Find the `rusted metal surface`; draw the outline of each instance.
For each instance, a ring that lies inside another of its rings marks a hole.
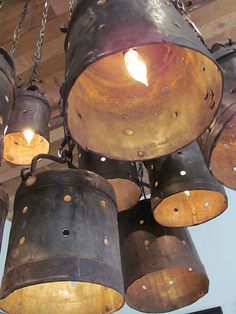
[[[2,239],[4,228],[6,218],[8,213],[9,205],[9,199],[8,195],[2,187],[0,185],[0,253],[1,251]]]
[[[131,162],[113,160],[100,155],[95,154],[91,152],[87,152],[83,150],[79,145],[78,148],[78,168],[92,171],[102,176],[108,180],[113,187],[116,195],[117,207],[118,211],[125,210],[134,206],[138,201],[141,195],[141,190],[139,184],[138,174],[136,164]]]
[[[0,164],[2,160],[3,150],[3,141],[4,133],[9,121],[12,108],[15,98],[15,74],[16,76],[15,66],[13,60],[6,50],[0,47],[0,83],[1,87],[0,92]]]
[[[5,139],[4,158],[9,162],[16,164],[30,164],[33,157],[41,153],[48,153],[49,149],[49,124],[51,112],[49,104],[46,98],[38,90],[34,91],[30,90],[22,90],[17,95],[16,101],[14,105]],[[23,131],[28,129],[29,129],[35,132],[34,138],[29,146],[23,134]]]
[[[84,148],[114,159],[129,160],[145,160],[168,154],[189,143],[203,133],[213,119],[221,100],[222,94],[222,74],[210,53],[193,31],[192,27],[176,9],[171,1],[154,0],[122,0],[112,1],[82,0],[77,4],[71,19],[65,45],[66,53],[66,82],[63,96],[65,100],[66,116],[71,134],[75,141]],[[134,47],[146,63],[149,83],[148,87],[134,80],[128,73],[124,60],[124,54],[129,49]]]
[[[236,190],[236,44],[232,45],[227,45],[226,47],[220,46],[215,46],[215,50],[214,54],[223,69],[224,75],[224,93],[222,103],[219,112],[211,125],[201,138],[199,142],[207,163],[215,177],[226,186]]]
[[[196,141],[195,142],[166,157],[162,157],[145,163],[148,171],[150,183],[152,208],[155,219],[161,224],[170,227],[181,227],[194,225],[202,223],[214,218],[223,212],[227,207],[227,198],[223,187],[211,174],[206,165],[200,149]]]
[[[70,314],[81,313],[111,313],[119,309],[123,304],[123,280],[121,270],[116,205],[114,201],[115,196],[112,188],[105,179],[89,171],[77,170],[66,170],[64,171],[50,171],[39,174],[22,183],[16,194],[14,209],[14,214],[4,275],[2,283],[0,307],[8,313],[40,314],[61,312]]]
[[[168,312],[186,306],[196,301],[208,292],[208,279],[204,267],[201,262],[187,229],[181,228],[166,228],[157,224],[153,218],[151,211],[150,200],[139,202],[135,208],[118,214],[123,275],[126,293],[126,301],[128,305],[140,311],[147,313],[151,313]]]

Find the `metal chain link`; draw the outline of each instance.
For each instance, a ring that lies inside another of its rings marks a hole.
[[[141,189],[142,195],[146,201],[146,199],[147,199],[145,191],[143,179],[144,173],[144,171],[142,162],[139,162],[138,165],[138,172],[139,184]]]
[[[203,38],[201,33],[193,21],[192,21],[190,16],[186,9],[185,5],[183,1],[184,0],[172,0],[172,1],[177,9],[177,10],[181,11],[180,12],[193,29],[194,33],[198,36],[205,46],[205,42]]]
[[[41,23],[41,27],[39,35],[39,38],[37,42],[37,49],[33,56],[33,59],[34,65],[30,79],[30,85],[33,86],[37,87],[38,83],[37,79],[37,75],[38,69],[40,65],[42,54],[42,49],[44,41],[45,33],[45,32],[47,21],[49,6],[49,2],[46,0],[44,6],[43,13],[43,17]]]
[[[70,0],[69,3],[69,19],[70,21],[74,8],[75,4],[75,0]]]
[[[22,25],[28,12],[28,5],[31,0],[25,0],[25,2],[23,8],[23,9],[20,20],[17,25],[13,35],[12,46],[11,51],[10,49],[10,54],[13,55],[16,49],[17,44],[20,37]],[[3,0],[2,0],[0,4],[0,8],[3,4]]]

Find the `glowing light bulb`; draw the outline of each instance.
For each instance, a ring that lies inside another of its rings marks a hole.
[[[26,140],[28,144],[29,145],[30,145],[35,135],[35,133],[30,129],[26,129],[23,133]]]
[[[148,86],[147,73],[147,68],[145,62],[135,49],[129,49],[124,55],[125,64],[128,71],[132,78],[139,82],[140,82],[145,85]]]

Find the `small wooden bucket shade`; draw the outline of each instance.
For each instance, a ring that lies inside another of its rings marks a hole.
[[[65,171],[50,171],[39,174],[27,181],[22,183],[17,191],[14,206],[14,214],[7,257],[1,291],[0,309],[12,314],[44,314],[49,313],[78,314],[100,314],[111,313],[121,308],[124,302],[123,289],[123,281],[120,260],[119,241],[117,221],[117,214],[113,189],[105,179],[91,172],[80,170],[67,170]]]
[[[220,48],[215,51],[215,55],[219,64],[221,65],[224,71],[224,93],[223,100],[217,115],[210,127],[201,138],[199,142],[207,163],[215,177],[221,182],[228,187],[236,190],[236,44],[224,47],[220,46]]]
[[[34,91],[30,90],[23,90],[18,93],[13,109],[7,132],[5,136],[4,145],[5,143],[4,152],[4,158],[9,162],[21,165],[30,164],[32,159],[37,155],[40,154],[48,153],[49,149],[49,127],[50,115],[51,113],[49,104],[46,98],[38,90]],[[25,132],[32,132],[32,138],[27,141],[27,133],[25,136]]]
[[[208,292],[208,279],[204,267],[201,263],[196,250],[187,229],[181,228],[172,229],[163,227],[157,224],[153,218],[150,205],[150,201],[146,200],[138,203],[134,208],[119,214],[119,226],[122,264],[127,304],[137,310],[147,313],[151,312],[153,313],[168,312],[192,304]]]
[[[9,121],[12,108],[15,98],[15,76],[16,74],[14,62],[13,60],[6,50],[0,47],[0,164],[1,164],[3,152],[3,138],[7,128]]]
[[[221,100],[222,94],[222,74],[212,56],[195,33],[193,29],[183,16],[176,9],[172,1],[154,0],[120,0],[112,1],[80,0],[75,8],[70,23],[65,45],[66,55],[66,80],[63,95],[67,122],[71,134],[75,141],[84,148],[110,158],[125,160],[144,160],[166,155],[189,143],[201,135],[213,119]],[[145,82],[140,82],[136,76],[140,74],[144,76]]]
[[[9,197],[8,195],[2,187],[0,185],[0,253],[1,251],[2,239],[4,228],[6,218],[8,213],[9,205]]]
[[[78,147],[78,155],[79,161],[78,165],[80,169],[85,169],[96,173],[102,176],[107,179],[114,189],[116,197],[117,208],[119,212],[120,211],[125,210],[134,206],[138,201],[141,195],[141,190],[139,184],[137,169],[135,163],[131,162],[123,161],[119,161],[106,158],[106,157],[89,152],[84,151],[79,145]]]
[[[151,200],[154,217],[161,225],[172,227],[182,227],[194,225],[202,223],[214,218],[223,212],[227,207],[227,198],[223,187],[211,174],[206,165],[200,149],[196,141],[181,150],[166,157],[162,157],[145,163],[148,171],[151,189]]]

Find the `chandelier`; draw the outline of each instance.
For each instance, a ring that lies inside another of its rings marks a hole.
[[[63,83],[57,85],[60,98],[58,105],[64,136],[55,154],[50,149],[50,122],[52,106],[41,88],[39,76],[49,11],[49,0],[44,0],[39,34],[28,83],[20,79],[14,64],[14,55],[30,6],[30,0],[24,0],[22,13],[15,30],[10,53],[0,47],[0,130],[0,150],[5,161],[15,165],[25,165],[20,174],[21,182],[15,194],[12,223],[4,272],[0,290],[0,309],[10,314],[58,313],[73,314],[107,314],[117,312],[126,303],[135,310],[147,313],[161,313],[176,310],[196,302],[208,293],[209,279],[187,228],[207,222],[224,213],[229,205],[224,185],[236,190],[236,44],[231,39],[223,45],[217,43],[209,50],[201,34],[191,19],[182,0],[98,0],[69,1],[69,21],[60,28],[65,34],[65,75]],[[10,205],[7,191],[0,187],[0,246],[5,222]],[[38,170],[39,163],[54,162],[53,169]]]

